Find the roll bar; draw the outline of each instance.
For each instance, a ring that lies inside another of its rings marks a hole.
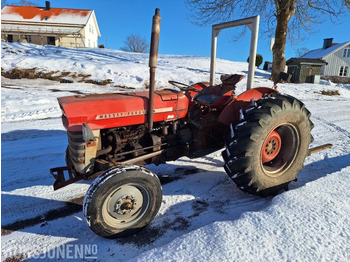
[[[250,55],[248,73],[247,90],[253,88],[253,84],[255,71],[255,65],[257,45],[260,16],[256,16],[243,19],[212,25],[211,51],[210,74],[210,85],[213,86],[215,85],[216,58],[217,38],[219,34],[222,29],[230,28],[240,26],[247,25],[251,31]]]

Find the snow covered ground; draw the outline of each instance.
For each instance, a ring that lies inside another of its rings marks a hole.
[[[144,230],[135,235],[123,239],[109,240],[98,237],[89,229],[83,217],[81,204],[83,196],[92,181],[85,181],[71,185],[57,191],[52,190],[53,179],[49,174],[49,168],[64,165],[64,156],[67,140],[60,118],[61,113],[56,101],[57,97],[81,93],[99,93],[126,90],[118,87],[145,88],[148,80],[148,55],[127,53],[113,50],[93,49],[75,50],[63,48],[2,43],[2,54],[1,67],[6,71],[16,68],[33,69],[44,72],[55,71],[89,75],[94,80],[112,79],[108,87],[82,83],[63,83],[40,79],[33,80],[23,79],[13,80],[1,78],[1,190],[2,260],[9,259],[80,261],[299,261],[350,261],[350,106],[350,86],[323,82],[319,84],[280,84],[279,91],[301,99],[311,112],[315,127],[312,132],[315,139],[312,146],[332,142],[333,148],[312,155],[306,159],[305,168],[299,174],[297,182],[292,182],[289,190],[273,198],[262,198],[251,196],[240,191],[224,172],[220,151],[198,159],[183,158],[165,165],[147,166],[163,179],[163,202],[159,213],[151,224]],[[158,88],[169,87],[168,80],[190,83],[209,80],[209,58],[185,56],[160,55],[156,75]],[[248,64],[218,60],[217,78],[224,73],[237,73],[246,74]],[[255,85],[273,87],[266,72],[257,70]],[[324,96],[321,91],[339,91],[339,96]],[[238,86],[238,93],[245,89],[246,77]]]

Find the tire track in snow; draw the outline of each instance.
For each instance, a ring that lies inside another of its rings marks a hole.
[[[6,235],[10,234],[15,231],[21,230],[22,229],[40,224],[44,226],[47,221],[50,221],[65,217],[81,211],[82,211],[82,207],[84,196],[83,196],[68,200],[63,207],[49,211],[44,214],[36,216],[37,217],[21,220],[15,222],[1,227],[1,235]]]
[[[56,107],[52,107],[50,108],[33,111],[12,113],[6,114],[6,112],[2,118],[2,122],[13,122],[27,120],[37,120],[41,119],[57,118],[59,117],[48,117],[47,114],[50,113],[57,112],[61,111]],[[43,115],[43,117],[41,118],[40,119],[40,115]]]
[[[322,118],[320,117],[314,116],[312,116],[316,119],[320,121],[333,128],[337,131],[342,133],[348,137],[350,140],[350,132],[343,128],[337,125]]]

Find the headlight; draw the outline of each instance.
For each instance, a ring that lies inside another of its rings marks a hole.
[[[93,133],[91,129],[88,125],[89,124],[84,123],[83,122],[82,131],[83,138],[85,142],[94,141],[95,138]]]

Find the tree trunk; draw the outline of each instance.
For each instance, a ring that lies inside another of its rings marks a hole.
[[[275,42],[273,48],[273,58],[271,79],[273,80],[275,84],[278,82],[280,72],[284,72],[286,63],[285,55],[286,37],[287,39],[288,24],[291,18],[295,12],[295,0],[275,0],[277,15],[277,24],[275,34]]]

